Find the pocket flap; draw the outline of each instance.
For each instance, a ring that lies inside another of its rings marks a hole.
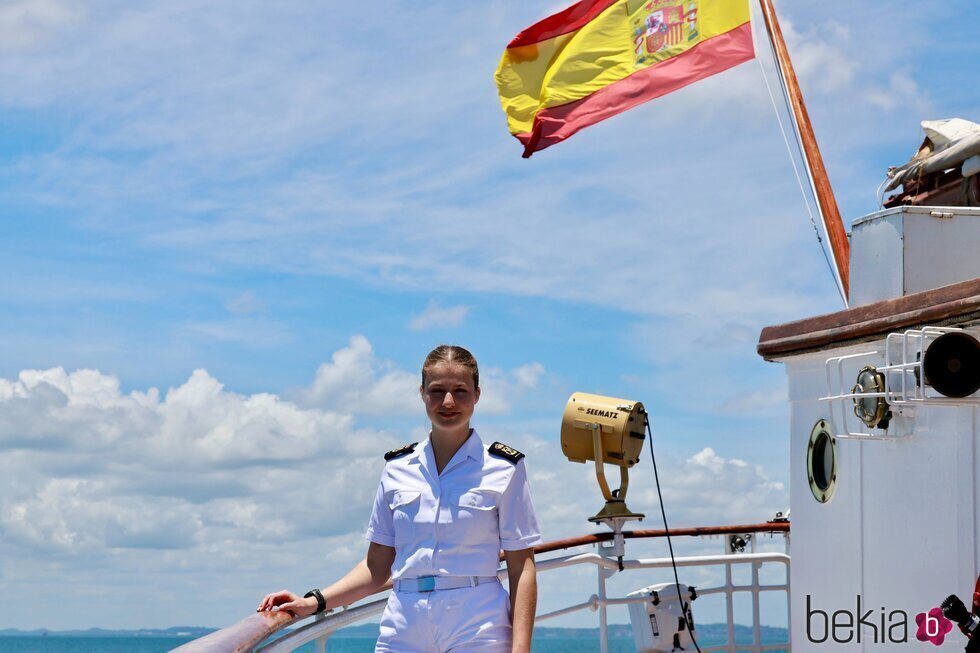
[[[400,490],[394,492],[389,503],[389,507],[392,509],[408,504],[418,499],[421,495],[421,491],[415,490]]]
[[[458,503],[459,507],[486,510],[494,509],[497,505],[499,497],[497,493],[483,490],[471,490],[461,494]]]

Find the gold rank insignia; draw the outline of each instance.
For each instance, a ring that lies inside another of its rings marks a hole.
[[[498,441],[493,443],[489,448],[489,453],[508,460],[515,464],[526,455],[513,448]]]
[[[384,454],[385,461],[390,461],[408,454],[414,451],[418,443],[419,442],[415,442],[397,449],[392,450]]]

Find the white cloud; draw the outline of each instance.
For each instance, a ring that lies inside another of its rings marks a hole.
[[[0,397],[4,408],[0,414],[0,448],[112,453],[116,460],[136,460],[152,466],[166,466],[178,462],[190,469],[212,465],[237,466],[274,461],[300,460],[328,449],[356,452],[352,415],[300,408],[271,394],[240,395],[229,392],[204,370],[196,370],[183,385],[170,389],[161,400],[158,389],[122,394],[118,379],[90,369],[69,373],[59,368],[44,371],[24,370],[16,381],[0,380]]]
[[[470,310],[469,306],[461,305],[446,307],[441,307],[435,301],[431,301],[422,312],[413,316],[409,323],[409,330],[418,331],[441,327],[456,327],[462,325]]]
[[[53,0],[13,0],[0,5],[0,52],[30,51],[50,42],[69,25],[73,23],[81,16],[76,4]]]
[[[424,415],[423,405],[419,396],[420,372],[410,372],[399,368],[392,362],[377,357],[370,343],[364,336],[356,335],[351,338],[347,346],[335,352],[329,361],[320,365],[310,386],[293,390],[290,394],[301,406],[314,406],[372,416]],[[545,370],[540,363],[532,362],[508,371],[493,367],[481,368],[481,399],[479,405],[479,414],[494,415],[507,414],[526,392],[536,387]]]
[[[242,395],[230,391],[204,370],[197,370],[182,384],[162,393],[156,389],[124,393],[117,377],[89,369],[69,373],[59,369],[24,371],[12,380],[0,379],[0,510],[0,541],[7,541],[5,559],[52,556],[71,568],[139,554],[124,552],[138,549],[183,550],[204,558],[220,556],[255,543],[353,535],[361,528],[382,462],[379,453],[400,443],[403,437],[354,425],[359,407],[350,403],[342,412],[300,406],[269,393]],[[378,393],[384,394],[384,379],[377,380]],[[366,341],[355,339],[355,345],[371,348]],[[148,569],[159,563],[141,558]]]
[[[234,314],[248,314],[256,312],[263,308],[262,302],[257,297],[254,291],[248,290],[228,300],[225,305],[228,311]]]
[[[68,478],[49,480],[32,496],[6,506],[0,522],[6,535],[14,540],[35,548],[60,550],[75,556],[89,552],[118,548],[148,548],[152,549],[185,548],[195,545],[204,532],[198,511],[188,502],[169,497],[135,497],[122,495],[103,481]]]
[[[788,492],[783,483],[771,479],[764,469],[736,458],[725,458],[717,454],[714,449],[707,447],[685,460],[679,470],[672,470],[662,463],[661,473],[673,480],[663,482],[664,498],[670,519],[690,524],[757,523],[773,517],[777,510],[785,510],[788,506]],[[651,488],[639,494],[649,502],[654,500],[655,493]]]
[[[538,387],[540,379],[545,375],[545,369],[540,363],[534,362],[517,367],[509,372],[496,368],[488,368],[481,370],[481,376],[480,381],[482,389],[479,407],[481,414],[497,415],[508,414],[512,411],[513,406],[520,404],[532,390]]]
[[[849,46],[853,43],[850,28],[834,21],[827,21],[812,27],[805,33],[799,33],[792,22],[784,20],[781,24],[791,51],[794,68],[800,78],[814,80],[814,89],[826,93],[839,92],[849,88],[858,74],[859,60],[848,55]]]
[[[209,341],[229,342],[233,343],[263,347],[281,344],[290,338],[289,331],[279,322],[262,319],[242,317],[235,317],[230,319],[203,321],[193,321],[185,323],[181,328],[182,335]]]
[[[906,71],[896,71],[889,76],[887,86],[882,86],[877,84],[869,85],[864,94],[867,101],[883,110],[892,111],[899,107],[914,107],[918,109],[921,115],[926,115],[931,108],[931,104],[928,99],[924,97],[917,83]]]
[[[356,335],[350,339],[348,346],[335,352],[330,361],[320,365],[310,386],[294,392],[301,405],[331,406],[340,410],[365,414],[422,414],[422,406],[418,392],[420,377],[415,373],[396,368],[392,362],[377,359],[370,343],[364,336]]]
[[[240,395],[229,391],[204,370],[196,370],[186,382],[162,393],[156,389],[124,393],[118,378],[92,370],[69,372],[57,369],[23,371],[14,379],[0,379],[0,532],[6,544],[4,558],[23,560],[39,555],[59,560],[62,569],[131,559],[148,569],[159,563],[132,551],[143,549],[183,550],[199,561],[228,555],[240,549],[299,539],[344,537],[357,539],[382,461],[378,453],[402,443],[404,436],[355,427],[355,416],[372,404],[346,400],[339,411],[300,406],[271,394]],[[322,392],[329,389],[331,372],[364,381],[357,389],[378,401],[396,402],[400,380],[412,378],[401,386],[411,401],[418,402],[416,378],[387,365],[388,373],[372,377],[376,364],[367,340],[355,336],[349,348],[334,355],[334,366],[318,375],[313,387]]]
[[[519,387],[528,389],[536,387],[545,370],[544,366],[539,363],[533,362],[516,368],[512,373]]]
[[[778,387],[759,389],[739,389],[719,404],[716,408],[720,413],[738,415],[751,415],[770,414],[777,411],[781,416],[788,400],[788,391],[784,382]]]

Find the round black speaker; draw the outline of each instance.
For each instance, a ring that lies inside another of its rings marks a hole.
[[[932,387],[942,395],[953,398],[961,398],[971,395],[980,390],[980,341],[965,332],[950,332],[937,337],[927,349],[923,357],[922,365],[926,384]]]

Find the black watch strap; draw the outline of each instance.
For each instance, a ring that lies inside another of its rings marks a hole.
[[[304,597],[305,598],[315,597],[317,601],[317,608],[314,614],[319,614],[323,612],[326,608],[326,603],[324,598],[321,592],[317,589],[313,589],[305,594]]]

